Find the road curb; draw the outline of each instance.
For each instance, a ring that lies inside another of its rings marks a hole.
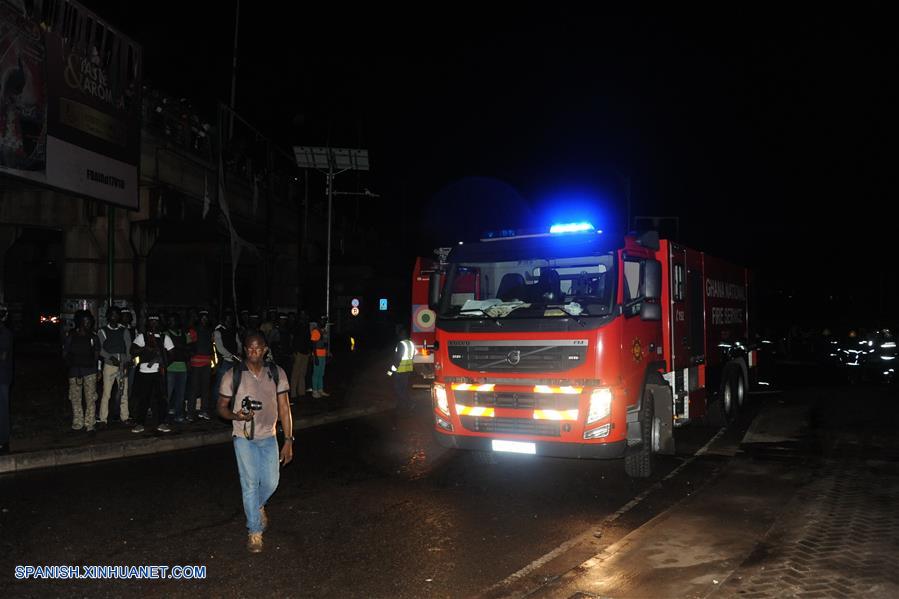
[[[89,463],[156,454],[227,443],[231,441],[231,432],[226,429],[220,431],[191,433],[160,437],[146,437],[108,443],[77,447],[44,450],[0,456],[0,474],[4,474]],[[395,408],[393,402],[383,402],[369,406],[343,409],[294,420],[294,430],[306,429],[352,419],[368,416]]]

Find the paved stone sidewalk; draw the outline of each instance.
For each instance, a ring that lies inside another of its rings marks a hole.
[[[899,598],[899,464],[889,446],[872,446],[868,440],[847,433],[837,440],[832,452],[810,484],[799,492],[783,512],[764,539],[714,596],[759,599],[789,597],[803,598],[844,597]]]

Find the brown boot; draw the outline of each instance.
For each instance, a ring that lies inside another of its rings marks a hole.
[[[263,536],[261,532],[259,533],[251,533],[248,535],[247,550],[252,553],[258,553],[262,552],[263,548]]]

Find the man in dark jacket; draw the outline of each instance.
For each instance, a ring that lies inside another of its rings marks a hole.
[[[97,396],[97,374],[100,349],[100,342],[94,331],[94,317],[87,311],[81,310],[75,313],[75,329],[69,332],[64,339],[63,356],[68,366],[69,397],[72,407],[73,418],[71,428],[76,431],[85,430],[91,433],[95,427],[95,408]]]

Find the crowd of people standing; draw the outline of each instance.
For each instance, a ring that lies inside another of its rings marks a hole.
[[[304,311],[287,313],[269,310],[263,315],[250,310],[241,311],[238,315],[226,310],[215,322],[207,309],[193,309],[166,313],[148,312],[142,327],[137,327],[131,311],[114,306],[106,311],[106,324],[95,332],[95,318],[88,310],[75,313],[74,326],[64,337],[63,354],[68,367],[68,393],[72,408],[72,430],[92,432],[118,420],[136,434],[152,428],[162,433],[197,421],[215,418],[221,383],[226,373],[244,358],[244,338],[253,333],[262,334],[269,348],[265,360],[274,362],[289,374],[289,395],[291,403],[310,392],[313,398],[329,397],[324,388],[324,373],[329,351],[327,328],[309,320]],[[306,386],[309,373],[312,381]]]

